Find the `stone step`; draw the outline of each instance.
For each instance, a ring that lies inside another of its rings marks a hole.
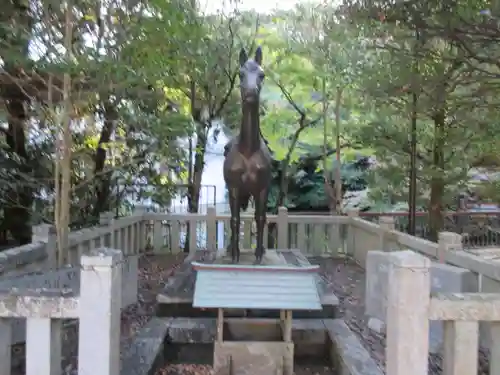
[[[122,360],[120,375],[152,375],[159,367],[163,365],[164,343],[171,323],[169,319],[165,319],[154,317],[136,334],[130,343],[127,343]]]
[[[347,325],[342,319],[336,319],[332,320],[324,320],[324,322],[330,342],[330,360],[336,367],[339,374],[374,375],[383,375],[384,372],[377,364],[358,337]]]

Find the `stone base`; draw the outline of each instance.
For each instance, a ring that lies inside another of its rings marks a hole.
[[[282,342],[260,342],[256,341],[242,342],[236,342],[227,341],[223,342],[215,342],[214,347],[214,371],[216,375],[254,375],[258,374],[281,375],[293,375],[293,360],[294,344]]]
[[[263,257],[261,265],[286,265],[287,263],[286,259],[280,255],[281,250],[266,250],[266,251]],[[240,249],[240,256],[239,265],[253,265],[255,261],[255,250],[251,249]],[[232,264],[232,261],[230,253],[218,253],[214,262],[218,264]]]
[[[276,367],[281,366],[283,357],[293,360],[304,356],[308,358],[317,357],[319,361],[326,355],[337,372],[347,375],[383,375],[383,371],[378,366],[355,333],[351,331],[344,321],[340,319],[310,320],[293,320],[292,325],[292,343],[266,341],[262,342],[248,341],[226,341],[214,344],[216,333],[216,319],[154,318],[138,332],[130,343],[123,343],[121,350],[123,354],[120,375],[145,375],[152,374],[175,354],[171,351],[181,348],[194,354],[201,363],[216,361],[220,374],[227,374],[228,356],[232,354],[235,367],[235,374],[276,375]],[[245,337],[249,331],[254,332],[255,325],[270,326],[277,324],[263,319],[250,321],[246,319],[227,319],[228,329],[236,339]],[[200,347],[203,347],[203,358],[200,357]]]

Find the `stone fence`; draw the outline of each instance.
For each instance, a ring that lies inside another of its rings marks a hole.
[[[90,251],[88,255],[81,256],[80,263],[79,291],[64,287],[32,288],[9,288],[0,287],[0,374],[11,374],[11,357],[12,319],[26,319],[26,375],[37,375],[41,374],[56,375],[61,373],[62,333],[62,319],[79,319],[78,348],[78,374],[109,375],[118,375],[120,370],[120,309],[122,305],[122,268],[125,260],[120,250],[101,248]]]
[[[131,216],[115,219],[111,213],[102,214],[99,226],[71,233],[67,267],[56,270],[56,240],[54,227],[48,226],[39,229],[32,244],[7,250],[0,253],[0,292],[17,288],[19,292],[5,293],[0,305],[12,310],[13,306],[23,306],[23,313],[7,314],[9,318],[33,317],[33,322],[27,324],[26,337],[44,329],[48,332],[53,322],[37,324],[38,315],[44,312],[33,301],[45,308],[45,303],[61,303],[59,311],[68,304],[78,296],[84,295],[84,261],[99,248],[119,248],[123,253],[121,267],[124,271],[120,291],[123,296],[119,306],[135,302],[137,279],[137,255],[147,248],[156,253],[181,252],[188,239],[188,250],[191,256],[199,249],[223,249],[227,243],[230,215],[220,214],[213,207],[208,209],[206,214],[172,214],[152,213],[140,208]],[[349,256],[367,270],[367,279],[373,283],[371,275],[381,275],[378,282],[394,285],[407,285],[402,282],[389,283],[389,266],[385,265],[387,281],[383,280],[383,266],[372,266],[373,250],[380,249],[383,256],[397,256],[401,250],[413,250],[411,259],[427,259],[430,288],[426,293],[430,299],[430,292],[459,293],[500,293],[500,249],[463,250],[461,236],[455,233],[445,232],[440,233],[439,242],[435,243],[396,231],[393,217],[380,217],[378,224],[361,219],[354,210],[345,216],[311,215],[289,215],[285,208],[280,208],[277,215],[268,215],[267,238],[273,240],[266,245],[276,248],[299,248],[308,256]],[[241,247],[254,247],[255,230],[252,215],[242,214]],[[500,342],[500,333],[495,324],[481,323],[481,343],[493,350],[498,350],[491,344]],[[431,332],[447,349],[448,332],[452,332],[444,322],[437,325]],[[386,320],[386,305],[379,301],[372,310],[367,306],[367,313],[382,321]],[[10,333],[14,328],[14,340],[25,336],[22,328],[15,328],[17,323],[11,319],[9,325]],[[459,306],[458,302],[447,299],[438,303],[433,296],[429,303],[431,307],[446,305]],[[380,287],[373,287],[368,280],[367,299],[374,294],[368,293],[371,287],[380,294]],[[470,306],[477,306],[479,302],[465,295]],[[94,297],[94,304],[100,301],[107,306],[108,300]],[[407,338],[411,344],[416,336],[412,333]],[[489,301],[484,306],[496,307],[495,302]],[[34,312],[29,312],[26,306],[33,306]],[[416,294],[408,295],[417,302]],[[24,306],[20,303],[25,300],[30,303]],[[56,296],[50,295],[54,290],[58,291]],[[62,289],[68,294],[60,295]],[[397,327],[398,318],[393,318]],[[490,317],[482,320],[494,320]],[[430,313],[427,318],[435,316]],[[387,327],[388,334],[392,328]]]
[[[495,256],[493,249],[468,251],[463,249],[461,235],[449,232],[441,232],[438,244],[395,230],[394,217],[380,217],[378,224],[361,219],[356,211],[349,212],[347,216],[311,215],[290,215],[285,208],[280,208],[277,215],[269,215],[265,238],[273,240],[265,245],[269,248],[298,248],[308,256],[349,256],[355,259],[362,267],[366,267],[367,251],[380,249],[391,251],[410,249],[428,257],[437,262],[470,270],[479,277],[483,292],[500,292],[500,263],[493,260]],[[77,265],[81,255],[100,246],[123,249],[125,256],[137,254],[147,247],[157,253],[182,251],[187,241],[191,255],[199,249],[223,249],[228,243],[230,214],[217,214],[214,207],[209,207],[206,214],[169,214],[148,212],[139,206],[132,216],[115,219],[110,212],[101,216],[100,226],[70,233],[69,265]],[[0,280],[21,274],[54,269],[56,261],[55,228],[46,225],[43,230],[39,229],[34,238],[42,241],[0,252]],[[255,228],[252,215],[242,214],[241,247],[246,248],[255,246]]]
[[[34,230],[34,243],[6,250],[0,253],[0,291],[17,290],[19,295],[26,291],[43,289],[50,290],[63,290],[78,294],[82,286],[80,259],[83,255],[87,255],[99,247],[116,247],[122,249],[124,255],[121,269],[123,273],[121,287],[121,309],[137,302],[138,280],[138,255],[145,245],[145,226],[140,215],[114,220],[112,214],[107,213],[101,216],[101,226],[70,233],[70,244],[68,264],[56,270],[56,235],[54,227],[49,225],[37,226]],[[24,342],[27,336],[26,319],[22,318],[14,318],[9,321],[12,336],[9,341],[12,345]]]
[[[399,251],[385,254],[386,283],[382,283],[380,293],[385,294],[384,315],[387,323],[386,336],[386,375],[428,375],[428,357],[431,327],[429,321],[439,321],[442,326],[443,375],[478,374],[478,357],[480,324],[489,329],[492,334],[489,338],[490,360],[489,374],[494,375],[500,374],[500,293],[429,293],[432,281],[431,262],[428,258],[411,251]]]

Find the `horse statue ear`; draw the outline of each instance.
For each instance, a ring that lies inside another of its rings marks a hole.
[[[261,65],[262,63],[262,49],[260,45],[256,50],[255,54],[255,58],[254,59],[257,64]]]
[[[246,62],[248,60],[248,56],[244,48],[243,48],[240,50],[239,59],[240,66],[243,66]]]

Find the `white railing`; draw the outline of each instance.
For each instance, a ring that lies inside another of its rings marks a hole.
[[[469,270],[480,280],[478,292],[489,293],[500,293],[500,263],[479,253],[472,253],[463,249],[460,235],[447,232],[440,233],[439,243],[430,242],[395,230],[393,218],[381,217],[378,224],[366,221],[358,217],[356,212],[350,212],[348,216],[312,215],[289,215],[285,208],[281,208],[277,215],[268,215],[265,237],[267,248],[299,248],[305,255],[324,256],[349,256],[365,268],[368,251],[380,249],[393,256],[389,297],[391,327],[387,327],[388,341],[388,369],[391,375],[399,375],[404,367],[410,375],[423,375],[423,357],[429,347],[418,346],[427,339],[428,330],[422,329],[430,319],[444,320],[445,344],[447,355],[446,375],[456,373],[449,369],[465,368],[453,364],[462,360],[460,353],[476,344],[475,333],[478,320],[489,320],[488,325],[482,324],[482,330],[491,341],[490,350],[499,358],[500,339],[496,311],[500,311],[500,298],[495,297],[488,298],[463,295],[459,298],[448,295],[430,298],[428,289],[426,299],[418,291],[416,285],[425,286],[428,280],[426,259],[433,259],[435,263],[449,264]],[[204,214],[174,214],[150,213],[140,208],[132,216],[116,219],[110,214],[102,214],[100,226],[70,233],[69,268],[55,270],[55,231],[48,226],[46,240],[43,233],[36,233],[42,241],[4,251],[0,255],[0,316],[7,318],[30,318],[26,331],[27,341],[39,331],[45,335],[57,328],[57,321],[47,321],[60,315],[81,319],[81,305],[84,301],[86,273],[84,259],[95,259],[95,249],[102,247],[123,249],[121,265],[124,280],[130,278],[132,286],[137,284],[136,263],[126,263],[147,248],[157,254],[183,252],[182,245],[189,239],[189,252],[191,256],[201,249],[214,250],[224,248],[228,244],[230,215],[220,214],[212,207]],[[243,213],[240,238],[242,249],[255,246],[255,231],[253,216]],[[0,343],[10,342],[15,323],[1,318]],[[134,301],[137,292],[127,290],[128,282],[123,281],[120,292],[123,296],[118,308]],[[104,294],[99,299],[93,298],[93,305],[109,306],[111,298]],[[2,344],[0,360],[1,369],[6,368],[2,359],[7,358],[7,351]],[[492,374],[500,373],[498,360],[492,360]],[[400,250],[413,249],[413,255],[398,255]],[[463,310],[469,322],[464,322],[458,312]],[[461,337],[468,337],[472,343],[463,345]],[[28,346],[32,357],[37,357],[32,346]],[[21,292],[7,292],[16,286]],[[403,337],[410,340],[406,346],[402,344]],[[37,348],[47,347],[36,343]],[[440,311],[446,311],[446,315],[440,315]],[[53,344],[57,351],[57,339]]]
[[[122,271],[124,260],[122,251],[105,248],[90,251],[90,255],[82,255],[80,263],[80,287],[78,293],[71,289],[59,288],[40,288],[34,289],[0,288],[0,374],[7,375],[11,373],[11,348],[12,328],[11,321],[15,318],[26,319],[26,375],[59,375],[61,370],[62,336],[62,319],[79,319],[78,366],[78,375],[118,375],[120,368],[120,312],[122,304]]]
[[[490,334],[490,374],[498,374],[500,370],[500,293],[454,293],[430,295],[431,275],[430,271],[431,263],[429,259],[412,251],[400,251],[388,254],[388,284],[386,320],[387,324],[386,341],[386,375],[428,375],[429,321],[443,321],[444,328],[443,339],[443,375],[470,374],[477,374],[478,368],[479,332],[480,321],[488,322]]]

